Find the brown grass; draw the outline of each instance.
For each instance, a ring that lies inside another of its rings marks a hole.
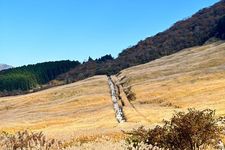
[[[126,77],[127,83],[125,86],[130,86],[137,99],[131,102],[139,112],[148,118],[151,123],[160,123],[162,119],[166,119],[170,118],[174,110],[184,110],[188,108],[192,108],[203,109],[208,108],[217,110],[217,115],[225,115],[225,74],[225,44],[220,42],[213,44],[187,49],[173,55],[167,56],[149,63],[126,69],[122,71],[118,78]]]
[[[84,133],[91,134],[99,134],[111,132],[111,129],[117,126],[117,122],[114,116],[114,112],[112,108],[112,103],[110,97],[107,81],[107,78],[104,76],[97,76],[92,78],[68,85],[62,86],[39,92],[31,94],[21,96],[17,96],[2,98],[0,98],[0,117],[1,121],[0,128],[1,131],[15,132],[21,130],[44,131],[45,134],[51,137],[64,138],[69,138],[75,136],[83,135]]]
[[[4,132],[0,133],[0,149],[9,150],[29,150],[27,149],[32,150],[60,150],[64,149],[64,146],[62,141],[58,141],[54,139],[47,139],[43,133],[42,132],[36,133],[25,131],[20,131],[14,134],[10,134],[6,132]]]
[[[20,130],[43,131],[47,137],[65,140],[68,140],[68,144],[73,144],[80,140],[85,142],[93,140],[104,135],[117,139],[122,139],[123,137],[121,130],[129,130],[143,125],[150,127],[160,124],[162,120],[171,118],[174,111],[182,111],[191,108],[203,109],[208,108],[217,110],[217,116],[225,116],[225,109],[225,47],[224,43],[216,43],[208,45],[187,49],[175,54],[156,60],[152,62],[123,70],[118,77],[118,79],[125,77],[126,81],[124,87],[128,86],[135,95],[136,100],[129,102],[126,98],[126,94],[121,91],[123,101],[126,105],[123,109],[128,122],[121,124],[117,123],[113,109],[106,76],[97,76],[78,82],[26,95],[0,98],[0,131],[6,131],[10,133],[15,133]],[[117,80],[117,76],[112,79]]]

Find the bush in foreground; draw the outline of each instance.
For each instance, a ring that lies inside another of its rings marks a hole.
[[[215,119],[215,111],[208,109],[201,111],[193,109],[188,109],[188,113],[182,112],[178,112],[172,117],[170,121],[164,121],[164,126],[157,126],[153,129],[148,130],[141,127],[129,133],[126,133],[130,136],[126,140],[129,146],[129,149],[140,149],[141,145],[153,145],[162,148],[172,150],[193,150],[206,149],[207,146],[214,145],[218,142],[221,137],[222,133],[223,127],[219,126],[219,119]]]
[[[54,139],[46,139],[42,132],[36,133],[25,131],[21,132],[18,132],[14,134],[10,134],[6,132],[2,132],[0,135],[0,149],[9,150],[61,150],[63,149],[63,145],[61,141],[58,141]]]

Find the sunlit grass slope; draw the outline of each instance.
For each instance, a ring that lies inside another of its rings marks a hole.
[[[207,108],[216,109],[217,115],[225,115],[225,47],[225,43],[221,42],[217,42],[217,43],[186,49],[178,53],[168,56],[162,58],[143,65],[136,66],[122,71],[118,78],[123,79],[126,83],[124,89],[127,86],[131,86],[131,90],[136,96],[136,100],[131,102],[141,114],[147,118],[151,124],[160,123],[164,119],[169,119],[175,110],[185,110],[189,108],[203,109]]]
[[[190,108],[204,109],[209,108],[217,110],[217,115],[225,115],[225,43],[222,42],[186,49],[175,54],[161,58],[152,62],[123,70],[118,76],[114,76],[113,80],[118,80],[123,83],[124,88],[131,86],[131,91],[136,95],[136,100],[128,102],[125,95],[122,91],[121,96],[125,104],[123,108],[127,122],[119,125],[116,120],[111,99],[107,78],[106,76],[97,76],[74,83],[49,89],[42,91],[30,94],[18,96],[0,98],[0,131],[15,132],[21,130],[43,131],[49,137],[70,140],[75,137],[84,136],[90,137],[103,135],[116,136],[121,135],[121,130],[129,130],[140,125],[151,126],[161,123],[163,119],[169,119],[175,111],[186,110]]]
[[[102,134],[106,133],[118,124],[114,116],[114,112],[112,108],[112,104],[110,95],[106,76],[96,76],[91,78],[71,84],[54,88],[39,92],[31,94],[19,96],[0,98],[0,130],[8,131],[13,132],[26,129],[34,131],[36,130],[40,131],[44,131],[48,136],[52,136],[55,138],[62,138],[62,136],[66,136],[66,138],[80,134],[80,135],[95,134]]]

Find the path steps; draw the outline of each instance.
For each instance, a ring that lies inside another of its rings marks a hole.
[[[118,122],[121,123],[126,121],[125,118],[123,111],[122,106],[121,107],[118,103],[118,93],[116,91],[116,87],[111,77],[109,75],[108,78],[108,82],[110,90],[112,100],[115,113],[115,116]]]

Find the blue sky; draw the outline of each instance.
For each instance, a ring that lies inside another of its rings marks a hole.
[[[4,63],[16,66],[38,63],[39,62],[59,60],[77,60],[82,61],[86,59],[90,56],[93,58],[97,58],[106,54],[111,54],[115,57],[124,49],[147,37],[151,36],[168,28],[177,21],[190,16],[200,9],[212,5],[219,0],[131,0],[0,0],[0,63]]]

